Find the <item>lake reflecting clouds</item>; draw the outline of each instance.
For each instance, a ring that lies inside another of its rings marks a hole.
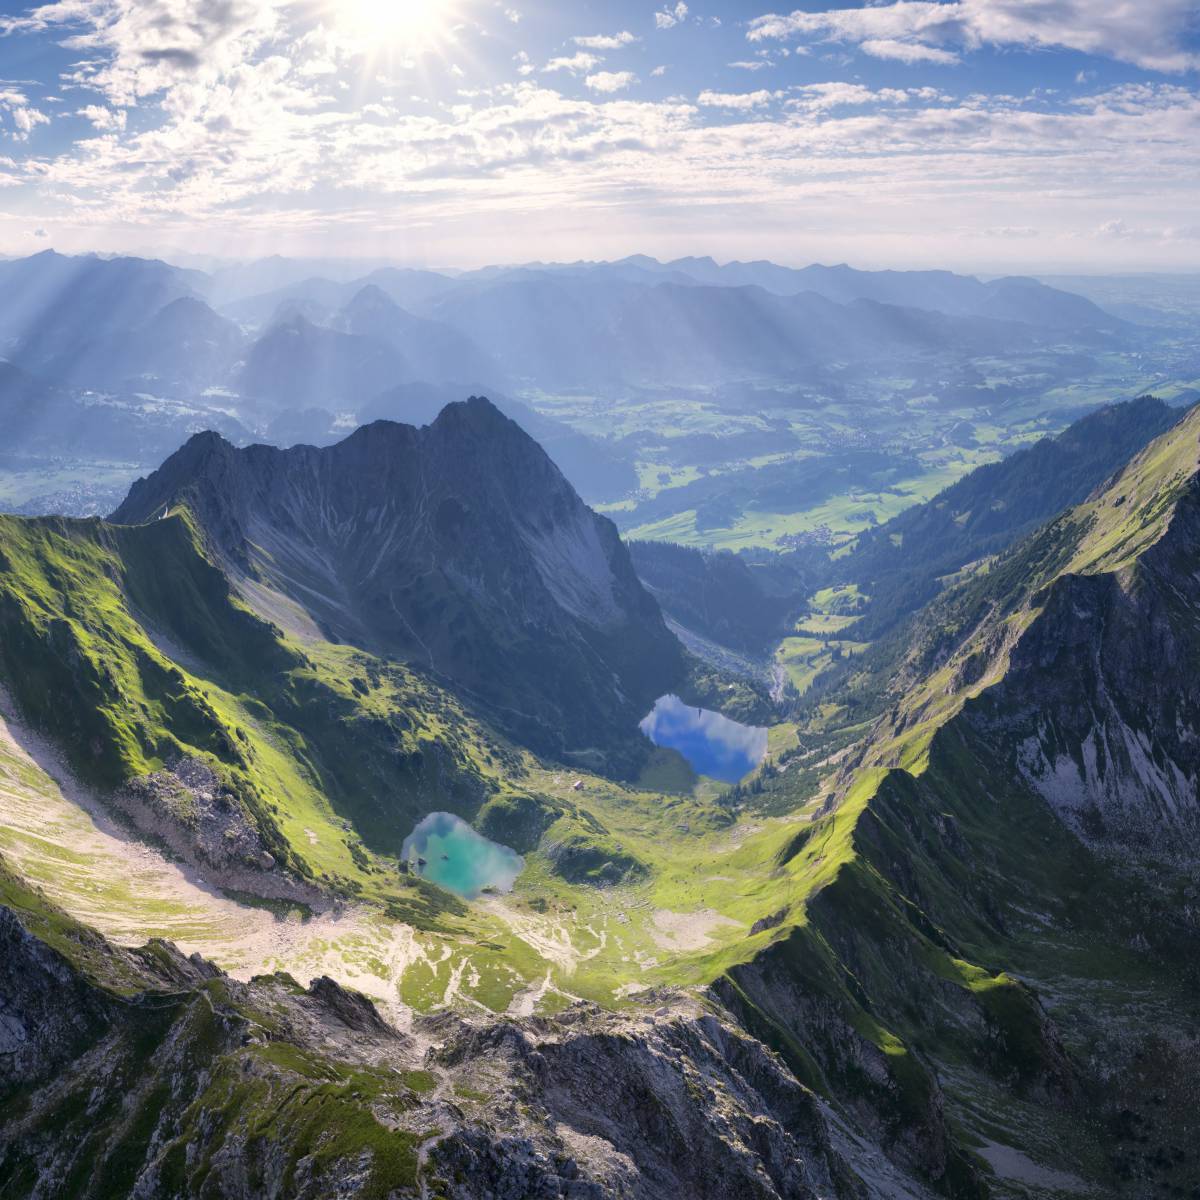
[[[654,744],[675,749],[685,757],[696,772],[729,783],[737,783],[763,760],[767,747],[767,730],[763,727],[745,725],[713,711],[686,705],[677,695],[666,695],[659,698],[653,709],[638,725],[641,730]]]

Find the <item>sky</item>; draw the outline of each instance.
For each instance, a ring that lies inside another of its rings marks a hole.
[[[371,257],[429,266],[696,254],[797,264],[849,261],[857,266],[1060,271],[1200,270],[1200,0],[914,0],[770,7],[769,1],[518,0],[59,0],[33,8],[0,0],[0,253],[101,251],[244,257],[274,254]]]

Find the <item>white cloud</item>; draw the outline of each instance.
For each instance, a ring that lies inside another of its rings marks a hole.
[[[622,31],[613,35],[586,35],[573,37],[572,41],[576,44],[587,49],[602,50],[616,50],[635,43],[640,40],[628,31]]]
[[[95,86],[87,107],[116,113],[138,103],[138,119],[66,145],[35,137],[0,156],[0,233],[19,245],[40,222],[53,227],[55,246],[145,245],[147,231],[164,240],[203,233],[237,253],[339,246],[376,254],[390,237],[401,254],[416,231],[442,262],[493,254],[496,222],[512,230],[514,254],[540,252],[556,235],[565,250],[637,249],[613,244],[670,229],[680,254],[703,244],[739,256],[954,259],[955,246],[1004,264],[1027,243],[1043,257],[1072,249],[1081,262],[1142,266],[1158,252],[1168,266],[1200,266],[1195,217],[1200,163],[1200,96],[1181,84],[1132,84],[1084,97],[1030,92],[952,98],[934,87],[872,89],[857,83],[827,82],[775,92],[706,91],[701,99],[638,99],[633,73],[581,69],[587,89],[548,86],[562,75],[512,76],[535,63],[492,42],[509,81],[440,94],[448,68],[422,89],[393,59],[348,58],[341,47],[295,24],[296,3],[266,14],[247,0],[225,0],[212,45],[181,41],[193,54],[140,60],[137,36],[152,49],[170,48],[160,26],[143,24],[140,6],[179,16],[203,0],[71,0],[97,17],[50,33],[92,41],[76,51],[75,73]],[[38,120],[24,94],[0,99],[4,133],[26,138]],[[958,51],[967,43],[875,30],[874,36]],[[1116,212],[1133,232],[1125,237],[1097,232]],[[322,59],[339,65],[336,77],[307,70]],[[441,60],[468,63],[466,46]]]
[[[842,82],[827,82],[800,86],[795,90],[799,94],[788,103],[792,108],[801,108],[811,112],[823,112],[843,106],[858,106],[875,103],[892,104],[906,104],[915,96],[926,99],[932,98],[928,93],[934,89],[886,89],[873,90],[862,85]]]
[[[1098,112],[1110,112],[1137,113],[1149,110],[1167,111],[1196,101],[1198,95],[1187,88],[1176,85],[1136,83],[1119,85],[1105,91],[1071,99],[1071,107]]]
[[[1176,72],[1200,67],[1200,56],[1188,48],[1188,34],[1196,15],[1195,0],[1044,0],[1038,4],[1025,0],[897,0],[893,3],[815,12],[795,11],[788,15],[768,14],[750,20],[747,36],[752,41],[798,37],[856,44],[879,57],[900,58],[899,46],[909,46],[907,61],[951,61],[947,58],[930,58],[923,50],[953,55],[951,47],[970,50],[986,45],[1068,49],[1130,62],[1147,69]]]
[[[116,107],[131,107],[143,98],[159,94],[180,80],[213,83],[225,72],[234,69],[281,28],[281,9],[269,0],[56,0],[31,10],[25,17],[0,18],[0,35],[61,29],[74,30],[62,44],[85,55],[66,76],[69,82],[99,91]]]
[[[600,72],[586,76],[584,82],[589,89],[600,93],[611,94],[627,89],[630,85],[636,81],[636,76],[629,70],[619,72]]]
[[[733,110],[750,110],[761,107],[783,96],[782,91],[771,91],[763,89],[748,93],[720,93],[709,90],[702,91],[697,98],[697,102],[700,106]]]
[[[0,87],[0,118],[7,117],[12,127],[8,135],[13,141],[26,142],[35,127],[50,123],[50,118],[39,110],[31,106],[24,92],[14,87]],[[0,120],[0,130],[4,126]]]
[[[1121,245],[1136,244],[1143,253],[1147,244],[1155,243],[1168,248],[1172,243],[1200,241],[1200,225],[1132,225],[1123,218],[1115,218],[1107,221],[1083,235],[1095,242]]]
[[[667,67],[664,65],[658,65],[652,69],[650,73],[652,77],[661,77],[665,75],[667,71]]]
[[[656,28],[660,30],[670,29],[677,25],[687,17],[689,10],[688,5],[680,0],[673,7],[669,6],[655,13]]]
[[[867,39],[860,43],[859,48],[863,53],[876,58],[896,60],[910,64],[921,62],[942,65],[952,65],[960,62],[959,55],[950,51],[915,41],[905,41],[885,37],[884,39]]]
[[[760,70],[774,67],[774,63],[765,59],[757,59],[753,60],[734,61],[727,64],[731,69],[740,69],[755,72]]]
[[[88,105],[76,111],[75,115],[86,118],[98,130],[103,131],[122,130],[126,127],[127,115],[124,109],[114,110],[101,105]]]
[[[562,56],[550,59],[542,69],[546,74],[564,70],[574,74],[579,74],[593,70],[597,66],[604,60],[600,57],[583,51],[579,51],[571,57]]]

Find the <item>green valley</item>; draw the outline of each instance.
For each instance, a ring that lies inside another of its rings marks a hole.
[[[187,457],[132,493],[149,522],[6,518],[0,523],[3,708],[1,843],[18,943],[83,989],[109,1062],[126,1064],[149,1024],[111,1008],[120,995],[171,995],[176,1053],[225,1056],[204,1090],[187,1071],[162,1078],[139,1140],[112,1127],[100,1155],[166,1196],[168,1171],[194,1189],[209,1171],[171,1149],[215,1120],[242,1139],[278,1088],[318,1088],[322,1118],[288,1116],[270,1135],[293,1165],[260,1163],[273,1187],[316,1196],[361,1158],[382,1194],[427,1186],[448,1160],[476,1179],[475,1141],[518,1132],[553,1157],[553,1120],[540,1107],[488,1118],[471,1100],[521,1085],[489,1056],[461,1058],[446,1047],[521,1023],[523,1039],[548,1031],[569,1057],[611,1042],[616,1055],[682,1038],[685,1074],[714,1028],[788,1075],[835,1194],[1021,1196],[1031,1176],[1069,1193],[1117,1194],[1127,1179],[1191,1186],[1193,1166],[1168,1150],[1193,1134],[1188,1106],[1155,1107],[1154,1087],[1184,1095],[1193,1008],[1187,972],[1200,930],[1179,915],[1194,821],[1191,658],[1200,653],[1191,622],[1200,418],[1192,412],[1089,499],[979,567],[877,643],[857,640],[873,599],[853,586],[826,586],[779,651],[801,707],[770,729],[765,764],[733,789],[694,775],[672,751],[654,751],[602,726],[590,751],[547,752],[534,728],[508,715],[512,686],[442,657],[397,659],[357,590],[372,581],[351,543],[301,553],[298,528],[268,514],[253,456]],[[567,501],[556,517],[594,560],[558,557],[554,527],[525,520],[518,492],[502,482],[507,580],[520,583],[555,637],[587,647],[578,669],[589,672],[605,644],[576,595],[619,595],[606,619],[646,622],[638,635],[654,645],[658,610],[642,605],[627,564]],[[463,901],[415,874],[400,845],[422,815],[450,811],[525,859],[512,891]],[[42,1138],[59,1105],[80,1103],[91,1069],[82,1058],[53,1087],[32,1067],[14,1127]],[[664,601],[686,593],[707,568],[685,555],[661,564]],[[730,567],[712,578],[712,602],[731,605],[767,580]],[[1171,683],[1144,668],[1144,639],[1170,641]],[[549,601],[532,599],[545,562],[570,563],[580,582],[555,577]],[[739,1111],[778,1121],[779,1094],[742,1095]],[[738,1133],[694,1132],[716,1157],[734,1152]],[[224,1077],[242,1027],[248,1087]],[[301,459],[312,512],[321,512],[322,470]],[[586,1087],[586,1059],[568,1058],[565,1088]],[[539,471],[536,447],[522,435],[507,452]],[[0,1139],[0,1169],[36,1170]],[[660,657],[659,681],[678,683],[676,660]],[[494,418],[476,404],[460,435]],[[150,938],[169,938],[176,950],[132,950]],[[422,642],[419,604],[404,629]],[[876,1146],[876,1166],[846,1139]],[[222,1033],[195,1024],[212,1008]],[[587,1172],[605,1169],[575,1142]],[[511,641],[496,662],[530,652]],[[216,461],[224,484],[203,490]],[[322,517],[348,531],[352,515]]]

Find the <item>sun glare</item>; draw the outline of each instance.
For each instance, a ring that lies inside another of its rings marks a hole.
[[[452,29],[453,15],[451,0],[337,0],[334,19],[341,30],[356,40],[379,47],[404,51],[420,51],[441,40]]]

